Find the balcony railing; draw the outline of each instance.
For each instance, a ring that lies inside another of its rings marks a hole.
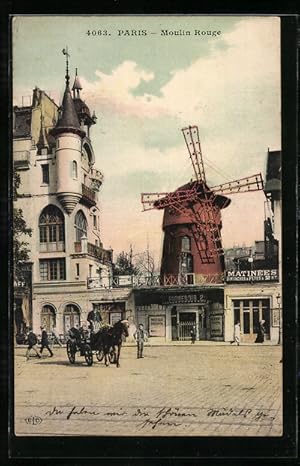
[[[92,168],[90,171],[90,177],[92,185],[92,188],[98,192],[103,182],[103,175],[99,170]]]
[[[96,258],[102,262],[103,263],[107,263],[112,261],[112,251],[110,250],[106,250],[102,248],[91,243],[87,243],[87,251],[83,250],[81,242],[75,242],[74,245],[74,249],[75,253],[85,253],[90,255]]]
[[[16,168],[23,169],[28,169],[30,164],[30,152],[28,151],[15,151],[13,157],[14,165]]]
[[[96,203],[96,193],[90,188],[84,184],[82,184],[82,192],[83,200],[87,202],[89,206],[90,205],[95,205]]]
[[[196,275],[192,273],[188,273],[186,274],[179,274],[177,275],[167,274],[161,277],[161,286],[192,286],[206,284],[213,284],[224,283],[224,273],[212,274],[198,274]]]
[[[160,276],[151,276],[145,277],[130,275],[122,276],[106,277],[105,284],[103,279],[98,277],[89,277],[87,281],[87,287],[96,289],[105,287],[112,288],[130,288],[165,287],[191,286],[207,284],[220,284],[224,283],[224,274],[217,274],[197,275],[197,283],[191,280],[189,274],[175,275],[168,274],[162,277]]]
[[[39,247],[40,252],[63,252],[65,249],[65,245],[64,241],[59,241],[61,242],[54,242],[44,243],[40,243],[40,249]]]

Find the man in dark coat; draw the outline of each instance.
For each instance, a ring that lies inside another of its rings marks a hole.
[[[137,343],[137,358],[144,358],[143,354],[144,342],[145,341],[147,341],[148,335],[146,331],[144,329],[143,324],[139,324],[139,326],[135,333],[133,335]]]
[[[100,313],[99,310],[94,308],[93,310],[88,313],[87,320],[89,323],[89,327],[91,331],[98,331],[101,325],[99,324],[102,322],[102,318]]]
[[[40,353],[42,354],[43,349],[46,348],[49,352],[51,358],[53,355],[53,353],[50,347],[49,346],[48,336],[47,332],[44,327],[41,327],[42,332],[41,339],[41,346]]]
[[[260,320],[259,323],[259,327],[256,340],[255,339],[255,343],[263,343],[264,341],[265,330],[264,323],[265,325],[265,320]]]
[[[29,332],[27,337],[28,343],[28,348],[26,352],[26,357],[27,361],[29,359],[29,355],[31,350],[35,351],[36,354],[40,359],[41,357],[37,350],[36,345],[38,341],[36,336],[35,333],[33,333],[32,329],[29,329]]]

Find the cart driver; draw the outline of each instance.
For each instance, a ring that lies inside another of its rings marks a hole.
[[[91,331],[92,332],[96,332],[101,328],[102,318],[99,310],[95,308],[92,309],[94,310],[92,310],[88,313],[87,320],[89,323],[89,328]]]

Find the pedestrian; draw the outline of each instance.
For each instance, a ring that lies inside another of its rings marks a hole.
[[[264,341],[265,330],[264,323],[265,325],[265,320],[260,320],[259,322],[259,326],[257,336],[255,342],[256,343],[263,343]]]
[[[54,342],[56,342],[61,347],[63,346],[61,342],[60,337],[58,333],[55,324],[52,329],[52,334],[54,338]]]
[[[147,333],[144,329],[143,324],[139,324],[138,328],[133,335],[137,343],[137,358],[144,358],[143,354],[144,342],[147,341],[148,334]]]
[[[48,336],[47,332],[44,327],[41,327],[42,332],[41,339],[41,345],[40,354],[42,354],[44,348],[46,348],[49,352],[51,358],[53,355],[53,353],[50,347],[49,346]]]
[[[240,344],[240,338],[241,332],[240,323],[241,322],[237,321],[234,327],[234,340],[230,342],[231,344],[236,343],[238,347]]]
[[[193,327],[190,333],[191,335],[191,344],[194,344],[196,339],[196,331],[195,327]]]
[[[40,359],[41,357],[36,346],[37,342],[38,342],[36,334],[31,330],[33,329],[29,329],[28,332],[29,332],[27,336],[28,346],[28,348],[26,352],[26,360],[29,360],[30,351],[33,350]]]

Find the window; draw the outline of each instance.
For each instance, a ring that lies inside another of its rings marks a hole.
[[[43,164],[42,166],[41,164],[42,170],[42,184],[49,184],[49,165],[47,164]]]
[[[76,179],[78,178],[78,174],[77,163],[78,162],[74,161],[72,163],[72,176],[75,180]]]
[[[90,265],[89,266],[89,276],[91,279],[92,275],[92,267],[94,266]]]
[[[182,251],[181,256],[180,269],[181,273],[185,274],[189,273],[193,273],[193,258],[192,254],[183,252]]]
[[[79,263],[76,263],[76,276],[78,276],[79,278],[80,272],[80,267]]]
[[[97,227],[97,216],[95,215],[93,215],[93,225],[96,230]]]
[[[191,249],[191,241],[190,237],[186,236],[185,235],[182,239],[182,243],[181,248],[182,251],[190,251]]]
[[[234,323],[240,321],[241,325],[242,333],[245,335],[257,334],[259,327],[259,320],[265,320],[265,324],[266,334],[270,333],[270,299],[255,299],[251,300],[247,299],[248,300],[233,300]]]
[[[53,205],[48,205],[42,212],[39,219],[40,248],[43,252],[54,251],[64,251],[64,217],[62,213],[59,208]]]
[[[64,258],[62,259],[46,259],[40,260],[40,277],[41,281],[64,280],[66,279],[65,264],[65,260]]]
[[[85,216],[81,210],[79,211],[78,211],[75,217],[75,224],[76,236],[76,240],[77,242],[80,241],[82,236],[87,236],[87,221]]]

